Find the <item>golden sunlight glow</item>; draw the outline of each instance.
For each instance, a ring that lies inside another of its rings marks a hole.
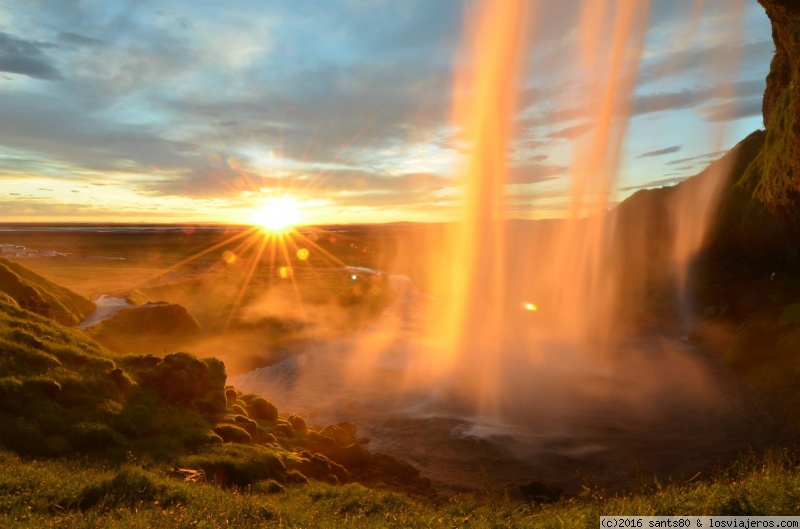
[[[270,199],[260,208],[253,212],[252,222],[262,228],[266,231],[274,233],[283,233],[288,231],[300,221],[302,214],[300,205],[296,199],[288,195]]]
[[[538,309],[538,308],[535,304],[531,303],[525,303],[523,306],[524,309],[531,312],[539,310]]]

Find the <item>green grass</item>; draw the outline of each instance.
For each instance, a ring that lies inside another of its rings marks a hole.
[[[94,309],[93,303],[79,295],[40,276],[15,262],[0,257],[0,291],[6,294],[16,301],[18,305],[43,315],[51,319],[67,325],[76,325]]]
[[[431,502],[412,500],[400,494],[373,490],[357,484],[334,486],[316,482],[306,485],[265,481],[251,487],[223,487],[210,483],[185,483],[181,477],[172,477],[164,467],[143,465],[134,460],[113,468],[77,460],[24,460],[5,451],[0,451],[0,524],[4,527],[123,527],[144,528],[167,527],[333,527],[362,528],[397,527],[553,528],[596,527],[601,515],[800,515],[800,476],[795,458],[789,452],[774,452],[760,458],[746,457],[719,473],[714,480],[699,480],[685,484],[646,485],[631,493],[611,495],[587,486],[580,496],[548,505],[536,505],[514,502],[501,495],[474,494]]]

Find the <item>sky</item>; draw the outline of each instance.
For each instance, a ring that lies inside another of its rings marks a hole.
[[[196,0],[0,0],[0,221],[107,222],[250,222],[254,211],[288,194],[300,205],[305,224],[452,220],[460,208],[456,177],[469,150],[459,139],[459,125],[453,121],[456,74],[471,61],[460,42],[477,3],[458,0],[250,0],[211,2]],[[774,49],[768,18],[755,0],[651,0],[642,47],[631,50],[640,57],[632,92],[624,95],[631,115],[621,116],[624,131],[609,204],[613,205],[639,189],[671,185],[696,173],[755,129],[762,128],[761,98]],[[581,153],[580,141],[594,125],[575,110],[589,84],[575,50],[586,42],[579,28],[582,0],[530,1],[527,41],[513,119],[515,135],[508,149],[508,198],[511,217],[554,218],[565,215],[571,168]],[[614,32],[605,32],[591,47],[608,50]]]

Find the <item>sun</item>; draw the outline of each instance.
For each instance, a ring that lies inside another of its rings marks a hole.
[[[300,205],[296,199],[288,194],[283,196],[268,199],[263,206],[253,212],[252,222],[268,232],[275,233],[284,233],[290,230],[301,221],[302,214]]]

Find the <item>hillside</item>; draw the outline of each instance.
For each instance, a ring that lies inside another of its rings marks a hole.
[[[0,257],[0,290],[16,301],[20,306],[63,324],[68,325],[75,325],[87,316],[94,308],[94,304],[83,297],[65,288],[55,284],[14,262]]]
[[[286,483],[314,479],[339,482],[357,481],[378,486],[385,482],[417,494],[430,495],[430,486],[412,466],[391,457],[367,452],[356,439],[356,428],[346,424],[321,427],[310,425],[300,416],[281,415],[266,399],[252,395],[244,395],[227,385],[224,363],[212,358],[201,360],[187,353],[172,353],[162,358],[149,355],[114,355],[79,330],[71,329],[24,309],[5,293],[0,296],[0,445],[20,455],[40,457],[88,455],[113,462],[123,461],[130,453],[160,463],[171,461],[206,473],[214,482],[244,486],[267,478]]]

